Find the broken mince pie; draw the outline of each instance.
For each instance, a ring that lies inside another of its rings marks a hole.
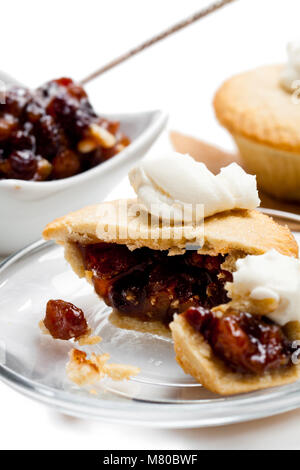
[[[174,236],[175,226],[169,226],[170,235],[167,239],[159,234],[156,238],[144,237],[148,229],[148,217],[143,218],[144,224],[139,227],[139,235],[133,233],[127,238],[121,238],[121,227],[111,220],[110,215],[105,213],[106,202],[74,212],[51,223],[44,229],[44,238],[53,239],[58,243],[64,245],[66,258],[79,277],[86,277],[94,286],[96,292],[113,311],[111,321],[119,327],[161,334],[170,334],[169,325],[175,314],[180,314],[191,308],[204,308],[209,311],[218,305],[230,302],[224,284],[231,282],[236,260],[250,254],[262,254],[273,248],[284,255],[297,256],[298,250],[296,242],[288,229],[275,223],[272,219],[255,210],[236,210],[219,213],[205,219],[204,243],[201,249],[186,250],[186,245],[191,242],[183,237]],[[137,204],[136,200],[128,200],[127,207]],[[132,224],[138,216],[133,216],[126,222]],[[115,201],[114,204],[117,208],[120,201]]]
[[[226,284],[225,288],[231,301],[211,309],[200,307],[191,307],[181,314],[175,316],[170,326],[172,333],[177,360],[184,370],[210,390],[224,395],[245,392],[295,382],[300,376],[299,358],[300,320],[299,304],[300,300],[300,260],[290,256],[285,256],[273,248],[262,255],[249,255],[236,261],[235,269],[232,274],[232,280]]]
[[[300,376],[300,368],[292,363],[292,356],[295,351],[292,341],[300,339],[300,333],[299,324],[291,323],[281,327],[266,317],[232,309],[229,304],[225,306],[217,307],[211,311],[201,307],[189,309],[181,315],[177,315],[171,325],[172,334],[177,361],[184,371],[192,376],[207,389],[222,395],[229,395],[247,392],[295,382]]]

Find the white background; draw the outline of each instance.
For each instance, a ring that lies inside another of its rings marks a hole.
[[[165,108],[170,114],[170,127],[218,144],[229,149],[233,146],[226,132],[216,123],[211,104],[214,92],[222,81],[236,72],[263,64],[285,61],[285,43],[292,39],[300,39],[299,27],[300,7],[299,0],[240,0],[172,37],[97,80],[87,88],[97,109],[104,112],[125,111],[154,108]],[[80,79],[110,59],[176,21],[192,13],[208,2],[200,0],[125,0],[42,0],[11,0],[2,4],[0,36],[1,42],[1,69],[14,76],[30,86],[35,86],[49,79],[65,75]],[[300,411],[290,412],[280,416],[253,422],[220,428],[192,430],[153,430],[68,418],[29,400],[0,384],[0,417],[1,421],[0,448],[139,449],[237,449],[241,448],[260,449],[300,449]]]

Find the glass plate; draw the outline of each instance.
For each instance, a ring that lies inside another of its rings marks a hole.
[[[209,392],[182,371],[175,361],[171,339],[116,328],[107,320],[110,310],[95,294],[92,287],[84,280],[78,279],[64,259],[62,248],[50,242],[39,241],[7,259],[0,265],[0,376],[3,381],[23,394],[54,407],[62,412],[75,416],[135,424],[166,427],[193,427],[221,425],[249,420],[276,414],[300,407],[300,383],[237,396],[221,397]],[[138,377],[127,382],[113,382],[107,379],[92,388],[98,392],[96,396],[87,388],[79,388],[67,379],[65,369],[69,351],[73,346],[72,342],[55,340],[41,333],[37,323],[43,318],[46,302],[51,298],[61,298],[74,303],[83,309],[91,327],[103,338],[101,344],[80,348],[88,352],[109,352],[112,362],[132,364],[141,367],[141,372]],[[268,214],[293,222],[300,222],[300,216],[268,210]]]

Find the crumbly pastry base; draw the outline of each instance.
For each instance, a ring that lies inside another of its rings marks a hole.
[[[183,316],[177,314],[170,326],[172,333],[177,362],[187,374],[191,375],[206,388],[215,393],[222,395],[232,395],[288,384],[294,382],[300,378],[300,366],[296,365],[261,376],[254,375],[248,376],[232,372],[223,362],[215,356],[209,344],[205,341],[204,337],[190,326]],[[300,324],[288,324],[285,332],[290,340],[300,339]]]
[[[285,91],[279,83],[282,65],[271,65],[262,67],[239,74],[227,80],[216,93],[214,100],[214,106],[217,117],[221,124],[234,134],[248,138],[253,141],[278,149],[300,154],[300,136],[299,132],[300,120],[299,107],[293,102],[291,94]]]
[[[257,175],[258,186],[271,195],[279,199],[298,201],[300,200],[300,151],[297,153],[278,149],[262,144],[256,142],[244,137],[234,134],[233,137],[239,150],[241,158],[244,164],[245,169],[250,173]]]
[[[167,337],[171,338],[171,333],[169,328],[160,321],[144,321],[137,318],[126,316],[113,311],[109,317],[110,322],[117,327],[123,329],[130,330],[134,330],[143,333],[149,333],[155,335]]]

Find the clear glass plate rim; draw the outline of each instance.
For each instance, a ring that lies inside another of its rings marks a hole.
[[[273,393],[271,397],[267,395],[256,395],[257,392],[240,396],[232,397],[230,402],[224,403],[225,398],[220,397],[212,403],[202,400],[198,403],[184,404],[165,404],[146,402],[135,399],[121,402],[101,400],[91,397],[87,400],[70,394],[70,393],[48,387],[30,380],[0,364],[0,379],[5,383],[23,394],[39,401],[53,406],[75,416],[86,416],[111,421],[152,426],[193,427],[223,425],[231,423],[251,420],[277,414],[294,409],[300,406],[300,386],[299,382],[281,387]],[[16,261],[40,248],[53,245],[51,241],[38,240],[15,253],[0,263],[0,273]],[[269,209],[260,209],[271,216],[284,218],[291,221],[300,222],[300,215]],[[131,413],[138,410],[136,405],[140,406],[140,413]],[[247,413],[243,412],[243,407],[247,409]],[[174,410],[176,415],[174,419]]]
[[[10,370],[4,366],[0,365],[0,376],[2,381],[24,395],[43,403],[47,404],[69,414],[80,417],[86,417],[116,422],[124,422],[146,426],[165,427],[198,427],[219,426],[232,423],[243,422],[278,414],[295,409],[300,406],[300,394],[299,383],[281,387],[271,398],[267,395],[255,396],[255,392],[241,397],[232,397],[232,401],[224,406],[224,399],[220,398],[217,402],[211,403],[204,402],[197,404],[161,404],[145,402],[138,400],[129,400],[125,403],[109,402],[91,397],[87,400],[59,390],[53,389],[42,384],[38,384]],[[242,409],[247,406],[247,413]],[[137,414],[137,404],[140,408]]]

